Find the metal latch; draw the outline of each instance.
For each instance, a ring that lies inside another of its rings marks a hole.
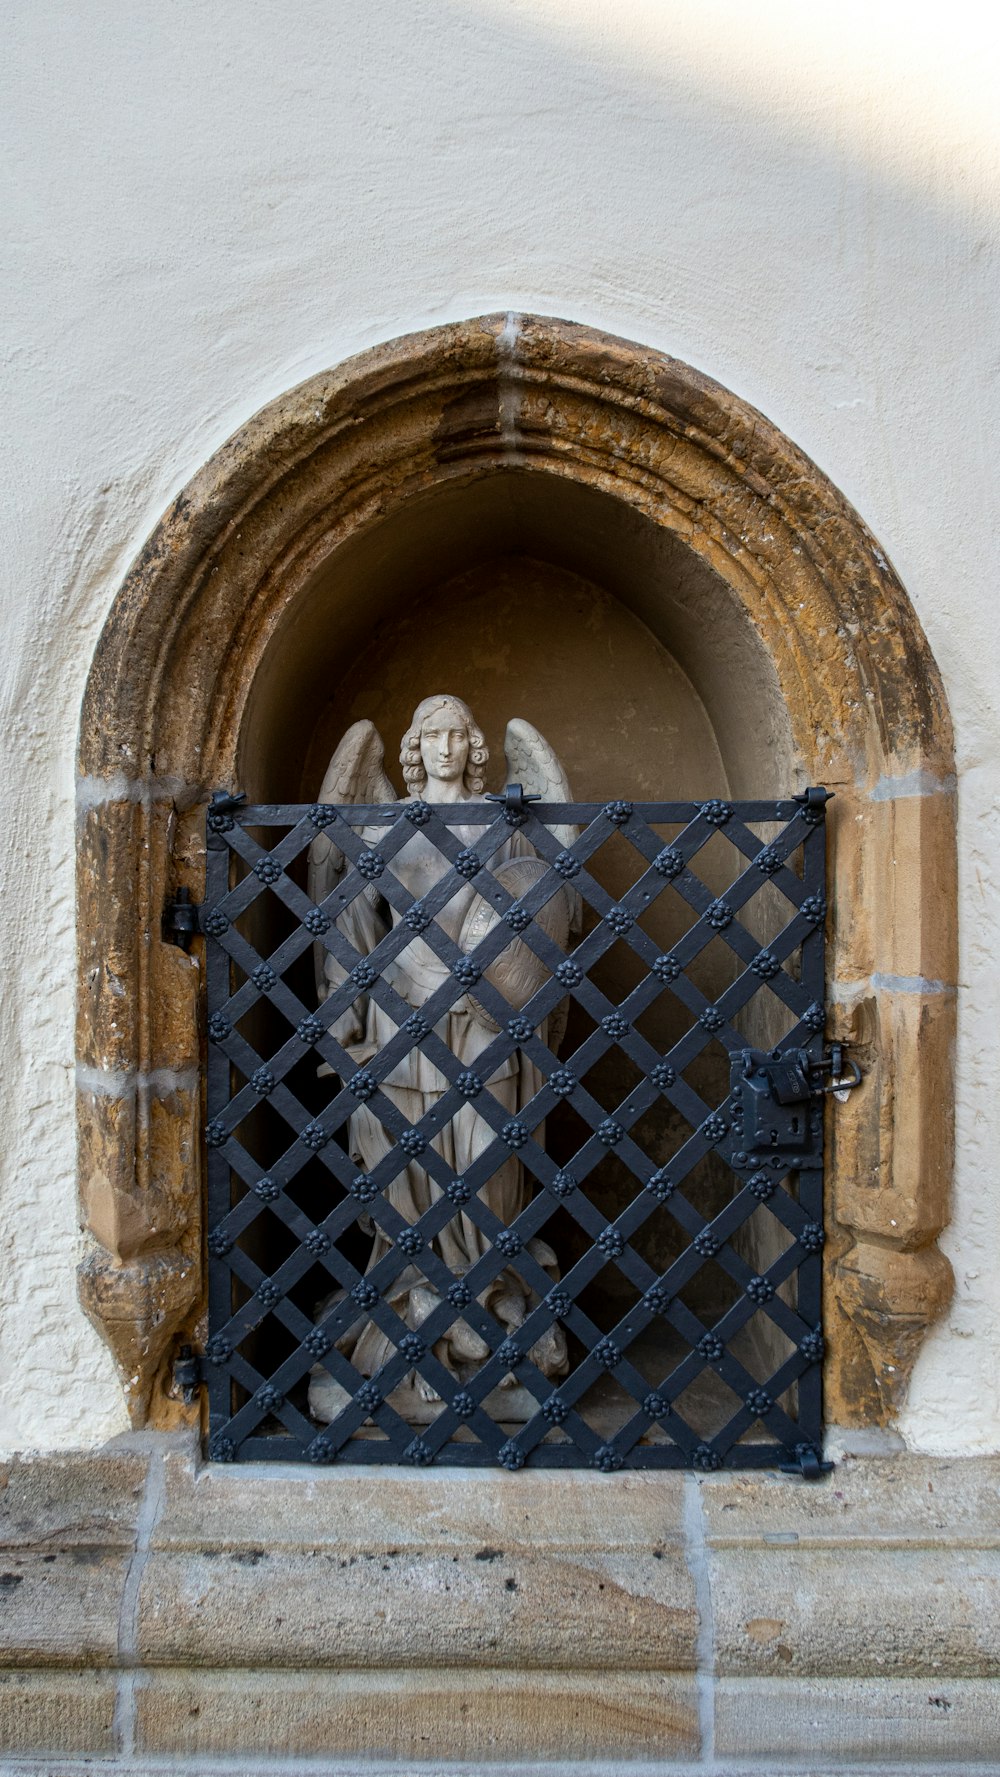
[[[840,1097],[861,1083],[862,1073],[855,1062],[845,1062],[842,1043],[836,1043],[819,1058],[812,1058],[805,1049],[744,1050],[732,1060],[731,1096],[741,1116],[748,1164],[772,1158],[799,1161],[817,1151],[823,1125],[818,1100],[831,1092]]]

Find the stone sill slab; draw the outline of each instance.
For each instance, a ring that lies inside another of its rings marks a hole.
[[[81,1759],[17,1758],[0,1763],[2,1777],[83,1777],[84,1772],[106,1777],[191,1777],[195,1769],[200,1777],[480,1777],[491,1769],[481,1761],[439,1761],[331,1760],[325,1755],[284,1758],[206,1757],[196,1764],[155,1755],[148,1758]],[[779,1765],[713,1760],[677,1761],[595,1760],[504,1761],[505,1777],[762,1777],[773,1769],[784,1777],[898,1777],[932,1777],[935,1765],[917,1766],[912,1762],[834,1764],[783,1760]],[[998,1777],[996,1762],[966,1761],[948,1768],[964,1777]]]
[[[818,1485],[770,1474],[667,1475],[205,1466],[190,1435],[140,1434],[93,1454],[14,1458],[0,1469],[0,1747],[11,1769],[61,1769],[53,1760],[87,1758],[121,1773],[246,1769],[334,1768],[433,1771],[515,1764],[554,1773],[569,1760],[584,1768],[737,1774],[742,1768],[821,1771],[945,1765],[1000,1770],[1000,1459],[851,1458]]]

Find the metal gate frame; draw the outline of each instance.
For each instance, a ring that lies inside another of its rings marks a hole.
[[[218,793],[208,811],[206,898],[199,918],[207,943],[207,1178],[209,1455],[217,1461],[288,1460],[642,1468],[794,1466],[806,1474],[820,1472],[822,1439],[823,1080],[833,1064],[824,1052],[825,790],[787,800],[530,804],[513,785],[501,799],[448,805],[255,805]],[[423,1047],[451,1084],[439,1110],[447,1117],[466,1101],[461,1063],[433,1032],[434,1022],[471,987],[501,1028],[482,1061],[484,1078],[519,1047],[542,1072],[542,1090],[514,1121],[482,1086],[475,1105],[496,1138],[460,1180],[430,1145],[440,1123],[426,1116],[412,1129],[378,1084],[414,1047]],[[450,969],[450,979],[416,1014],[380,973],[417,931]],[[328,1029],[363,991],[398,1022],[397,1036],[364,1067],[357,1067]],[[514,1012],[483,973],[516,932],[547,965],[548,977],[526,1006]],[[503,917],[469,956],[462,953],[433,917],[471,879]],[[560,1206],[574,1217],[591,1244],[556,1287],[525,1246]],[[711,1438],[692,1430],[674,1403],[703,1368],[713,1369],[741,1404]],[[476,1298],[514,1256],[539,1298],[515,1341]],[[336,924],[336,915],[374,883],[399,919],[370,955],[359,954]],[[333,834],[348,863],[335,892],[317,908],[290,872],[320,830]],[[609,1258],[623,1271],[639,1298],[611,1330],[600,1330],[576,1299]],[[550,869],[516,902],[490,872],[489,858],[517,826]],[[441,1303],[417,1334],[400,1322],[383,1293],[416,1254]],[[491,1244],[468,1278],[451,1275],[432,1242],[460,1203]],[[393,874],[392,862],[417,827],[439,848],[447,872],[419,905]],[[533,921],[542,904],[570,882],[596,921],[567,955]],[[660,1093],[693,1131],[665,1165],[639,1147],[628,1133]],[[347,970],[346,982],[317,1009],[294,992],[285,973],[317,941]],[[629,1359],[629,1346],[659,1316],[685,1341],[688,1354],[653,1387]],[[509,1229],[476,1192],[514,1150],[537,1187]],[[643,1077],[611,1115],[586,1091],[587,1068],[618,1042]],[[363,1309],[397,1345],[378,1377],[363,1378],[335,1344]],[[732,1352],[729,1341],[758,1314],[768,1317],[791,1348],[772,1375],[758,1378]],[[434,1356],[433,1343],[461,1315],[492,1351],[472,1383],[461,1384]],[[372,1174],[359,1174],[343,1144],[350,1113],[368,1103],[397,1144]],[[442,1192],[416,1225],[404,1221],[382,1192],[416,1152]],[[558,1166],[531,1134],[568,1094],[590,1132],[570,1165]],[[636,1194],[613,1223],[587,1198],[586,1178],[610,1148],[634,1176]],[[266,1172],[237,1137],[243,1119],[266,1100],[289,1125],[289,1147]],[[774,1051],[755,1051],[732,1021],[766,988],[795,1021]],[[354,1396],[334,1423],[319,1428],[289,1396],[318,1363]],[[666,1203],[689,1243],[661,1276],[629,1242],[650,1216]],[[740,1293],[715,1325],[704,1325],[680,1293],[706,1262],[719,1264]],[[635,1404],[613,1436],[604,1439],[577,1410],[588,1388],[609,1371]],[[789,1237],[788,1247],[759,1275],[731,1241],[763,1204]],[[259,897],[275,893],[297,924],[271,955],[260,956],[239,923]],[[572,1056],[555,1056],[537,1030],[567,994],[581,1003],[596,1027]],[[588,973],[619,939],[630,945],[646,972],[620,1005],[607,1000]],[[681,1187],[710,1150],[735,1174],[735,1194],[710,1220]],[[691,1016],[685,1035],[661,1056],[635,1028],[634,1019],[669,991]],[[584,1350],[566,1380],[547,1381],[528,1356],[532,1343],[557,1319]],[[587,866],[614,833],[635,847],[640,876],[616,901]],[[730,1092],[717,1106],[704,1103],[683,1071],[714,1038],[730,1053]],[[310,1049],[338,1078],[323,1111],[311,1116],[289,1089],[285,1077]],[[270,1275],[240,1242],[264,1209],[281,1218],[296,1247]],[[670,951],[660,951],[639,922],[652,900],[670,891],[686,902],[692,923]],[[443,1398],[439,1417],[418,1430],[401,1418],[387,1397],[416,1369]],[[715,937],[724,940],[740,968],[713,1004],[685,971]],[[348,1260],[337,1243],[365,1212],[394,1244],[370,1275]],[[538,1412],[515,1428],[492,1419],[481,1404],[508,1371],[537,1399]],[[717,832],[734,845],[741,866],[722,895],[712,892],[691,866]],[[266,1058],[251,1047],[238,1022],[264,999],[289,1021],[290,1035]],[[788,924],[763,947],[738,916],[766,886],[787,899]],[[335,1200],[322,1220],[310,1219],[286,1188],[315,1159],[327,1169]],[[318,1263],[344,1298],[317,1324],[288,1293]],[[295,1346],[268,1374],[240,1346],[272,1314]],[[579,838],[562,847],[548,829],[579,826]],[[457,825],[483,832],[471,850],[450,829]],[[365,844],[360,829],[383,829],[377,848]],[[679,828],[667,845],[653,827]],[[641,1442],[655,1425],[665,1441]],[[767,1435],[742,1442],[755,1424]]]

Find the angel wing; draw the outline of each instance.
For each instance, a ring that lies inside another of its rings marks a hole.
[[[520,783],[527,795],[540,795],[545,802],[569,802],[572,798],[567,776],[554,750],[537,729],[524,719],[514,718],[508,724],[505,737],[505,752],[508,783]],[[549,829],[562,847],[569,846],[578,835],[577,827],[555,826]]]
[[[572,798],[566,773],[555,751],[536,728],[522,718],[514,718],[508,724],[505,737],[505,753],[508,783],[520,783],[526,795],[540,795],[545,802],[569,802]],[[566,883],[562,889],[568,904],[571,936],[578,933],[582,923],[582,902],[577,892]],[[568,848],[579,835],[579,829],[571,824],[548,828],[561,847]],[[565,1012],[556,1014],[552,1033],[553,1046],[557,1047],[564,1030]]]
[[[352,724],[338,744],[325,773],[318,800],[322,804],[378,804],[398,801],[397,791],[384,770],[384,744],[374,724],[368,719]],[[314,903],[319,904],[331,893],[344,867],[344,855],[322,830],[310,845],[308,857],[308,894]],[[321,999],[329,989],[332,961],[321,944],[316,946],[317,986]]]
[[[506,726],[503,748],[506,759],[506,783],[519,785],[527,796],[542,796],[543,801],[572,801],[572,791],[559,757],[545,737],[520,716],[513,716]],[[583,921],[583,900],[567,883],[563,889],[570,912],[570,933],[577,933]],[[550,826],[551,837],[562,846],[571,846],[575,839],[579,839],[579,826]]]

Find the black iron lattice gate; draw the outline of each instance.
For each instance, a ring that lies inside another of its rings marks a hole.
[[[824,790],[785,801],[531,805],[514,786],[503,798],[442,806],[413,801],[374,807],[246,806],[220,794],[208,810],[208,884],[200,921],[207,940],[208,1044],[207,1086],[210,1454],[212,1458],[625,1467],[817,1465],[821,1444],[821,1332],[824,848]],[[343,863],[334,891],[317,907],[305,890],[308,849],[322,833]],[[439,861],[418,898],[400,880],[417,841]],[[519,943],[531,991],[504,998],[502,960]],[[537,862],[519,894],[496,858],[509,857],[512,837]],[[446,1041],[456,1016],[477,1019],[474,1062]],[[400,997],[413,945],[427,962],[423,994]],[[416,1076],[419,1052],[439,1089],[409,1096],[397,1084]],[[574,921],[561,942],[543,911],[562,898]],[[479,909],[460,946],[450,903]],[[319,1005],[312,970],[317,946],[330,989]],[[357,1037],[376,1020],[382,1045]],[[457,1264],[449,1227],[464,1229]]]

